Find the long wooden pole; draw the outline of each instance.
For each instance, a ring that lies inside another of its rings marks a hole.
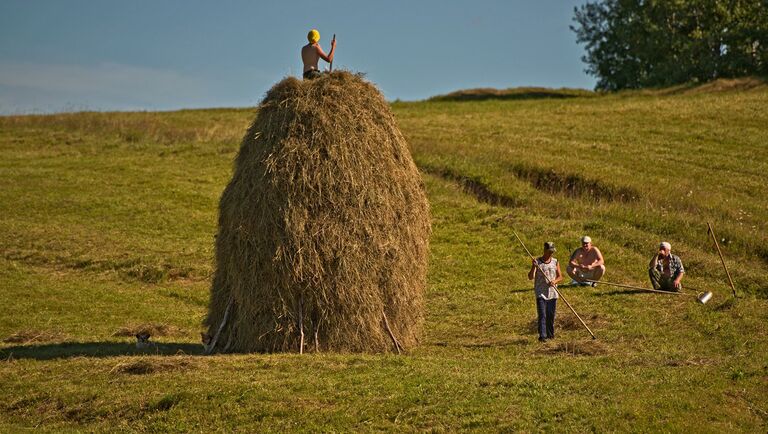
[[[329,68],[329,72],[332,72],[333,65],[333,61],[331,60]],[[335,40],[337,35],[333,34],[332,43],[332,49],[333,47],[333,43]],[[335,56],[335,53],[334,54]]]
[[[711,235],[717,249],[720,259],[725,271],[729,281],[729,283],[732,289],[733,297],[736,298],[737,296],[734,284],[732,278],[724,260],[724,258],[720,248],[718,242],[711,224],[707,221],[708,231],[710,235]]]
[[[301,293],[299,301],[298,322],[300,333],[300,349],[299,354],[303,354],[304,345],[304,341],[305,337],[303,327],[303,293]]]
[[[632,289],[645,290],[643,291],[661,292],[667,294],[680,294],[682,293],[672,291],[668,291],[658,290],[622,284],[608,282],[601,280],[600,281],[588,279],[584,279],[585,281],[595,283],[611,286],[624,287]],[[681,285],[682,290],[687,290],[699,293],[708,291],[701,290],[687,285],[683,286]],[[684,292],[683,295],[687,295]]]
[[[220,336],[228,320],[232,306],[234,301],[234,297],[230,296],[222,321],[219,326],[216,332],[211,341],[205,350],[205,354],[211,354],[214,350]]]
[[[673,295],[681,295],[696,296],[693,294],[680,292],[666,291],[646,288],[622,284],[614,283],[603,281],[598,281],[587,279],[584,281],[598,283],[602,285],[621,287],[626,288],[646,291],[653,292],[661,293]]]
[[[543,271],[537,263],[537,268],[549,285],[553,286],[560,298],[562,298],[568,307],[573,313],[594,339],[596,339],[596,337],[592,331],[582,319],[571,305],[557,288],[557,287],[548,277]],[[513,233],[522,246],[525,250],[530,258],[535,261],[535,258],[527,248],[516,232],[513,229]]]
[[[391,329],[385,312],[383,312],[383,318],[385,327],[389,334],[392,340],[398,354],[401,354],[401,350],[402,346],[401,345],[394,335]]]

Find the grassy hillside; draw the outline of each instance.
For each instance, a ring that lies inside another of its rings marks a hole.
[[[0,429],[177,431],[240,430],[246,431],[501,430],[765,431],[768,424],[768,184],[768,87],[759,84],[742,90],[734,87],[556,98],[463,98],[392,105],[422,171],[432,207],[433,229],[425,330],[421,346],[408,355],[304,354],[200,356],[199,334],[208,299],[218,198],[231,174],[232,161],[255,110],[202,110],[161,113],[88,113],[0,118],[0,286],[6,301],[0,308]],[[586,233],[606,255],[609,281],[646,286],[645,267],[659,240],[666,239],[684,260],[689,285],[715,292],[714,300],[702,307],[691,298],[627,291],[606,286],[562,290],[599,338],[593,342],[562,303],[558,306],[557,339],[542,345],[536,341],[534,299],[525,275],[530,262],[511,234],[515,229],[536,253],[545,240],[556,241],[561,261]],[[705,222],[713,223],[742,298],[733,301]],[[153,329],[157,347],[137,351],[130,335],[141,327]]]

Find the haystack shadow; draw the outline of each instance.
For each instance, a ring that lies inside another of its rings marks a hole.
[[[102,358],[120,356],[158,355],[165,356],[182,354],[189,355],[202,355],[204,351],[202,344],[182,343],[158,343],[141,350],[131,343],[103,342],[63,342],[57,343],[13,346],[0,349],[0,359],[26,359],[43,360],[64,359],[76,357],[83,357]]]

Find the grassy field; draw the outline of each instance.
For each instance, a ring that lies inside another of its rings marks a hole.
[[[750,85],[604,95],[570,91],[468,92],[424,102],[392,104],[424,178],[432,208],[433,226],[425,331],[421,346],[408,355],[298,354],[202,356],[199,334],[208,299],[218,198],[228,180],[240,140],[256,110],[197,110],[162,113],[86,113],[0,118],[0,287],[5,300],[0,310],[0,431],[36,430],[221,431],[370,431],[389,430],[766,432],[768,422],[768,86]],[[692,298],[642,293],[606,286],[562,290],[599,338],[593,341],[562,302],[558,307],[557,339],[540,345],[534,329],[535,305],[527,272],[530,262],[512,236],[515,229],[536,253],[544,241],[555,240],[561,262],[587,233],[606,256],[608,281],[647,286],[646,265],[659,241],[668,239],[685,263],[689,285],[715,292],[712,302],[702,306]],[[713,223],[741,298],[734,300],[705,224]],[[158,346],[136,350],[132,331],[151,326]]]

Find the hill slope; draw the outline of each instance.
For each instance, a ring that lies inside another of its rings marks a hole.
[[[207,110],[164,113],[90,113],[0,118],[0,252],[0,284],[7,301],[0,310],[0,376],[0,426],[4,431],[34,426],[48,430],[396,430],[627,430],[764,431],[768,420],[768,364],[768,305],[767,194],[768,90],[760,87],[739,91],[639,94],[553,99],[399,103],[392,105],[425,179],[434,217],[425,332],[421,346],[407,356],[309,354],[200,356],[199,332],[207,301],[218,198],[229,177],[238,143],[254,114],[253,110]],[[606,286],[562,290],[599,338],[593,342],[562,303],[558,308],[557,340],[539,345],[533,330],[534,303],[526,273],[530,262],[511,236],[514,228],[535,252],[546,239],[556,241],[563,262],[582,234],[589,234],[607,257],[607,280],[646,286],[645,266],[660,239],[667,239],[685,262],[689,285],[714,291],[715,299],[703,307],[690,298],[627,291]],[[706,221],[712,221],[743,299],[732,302],[719,260],[706,233]],[[131,333],[151,327],[158,346],[137,351]]]

